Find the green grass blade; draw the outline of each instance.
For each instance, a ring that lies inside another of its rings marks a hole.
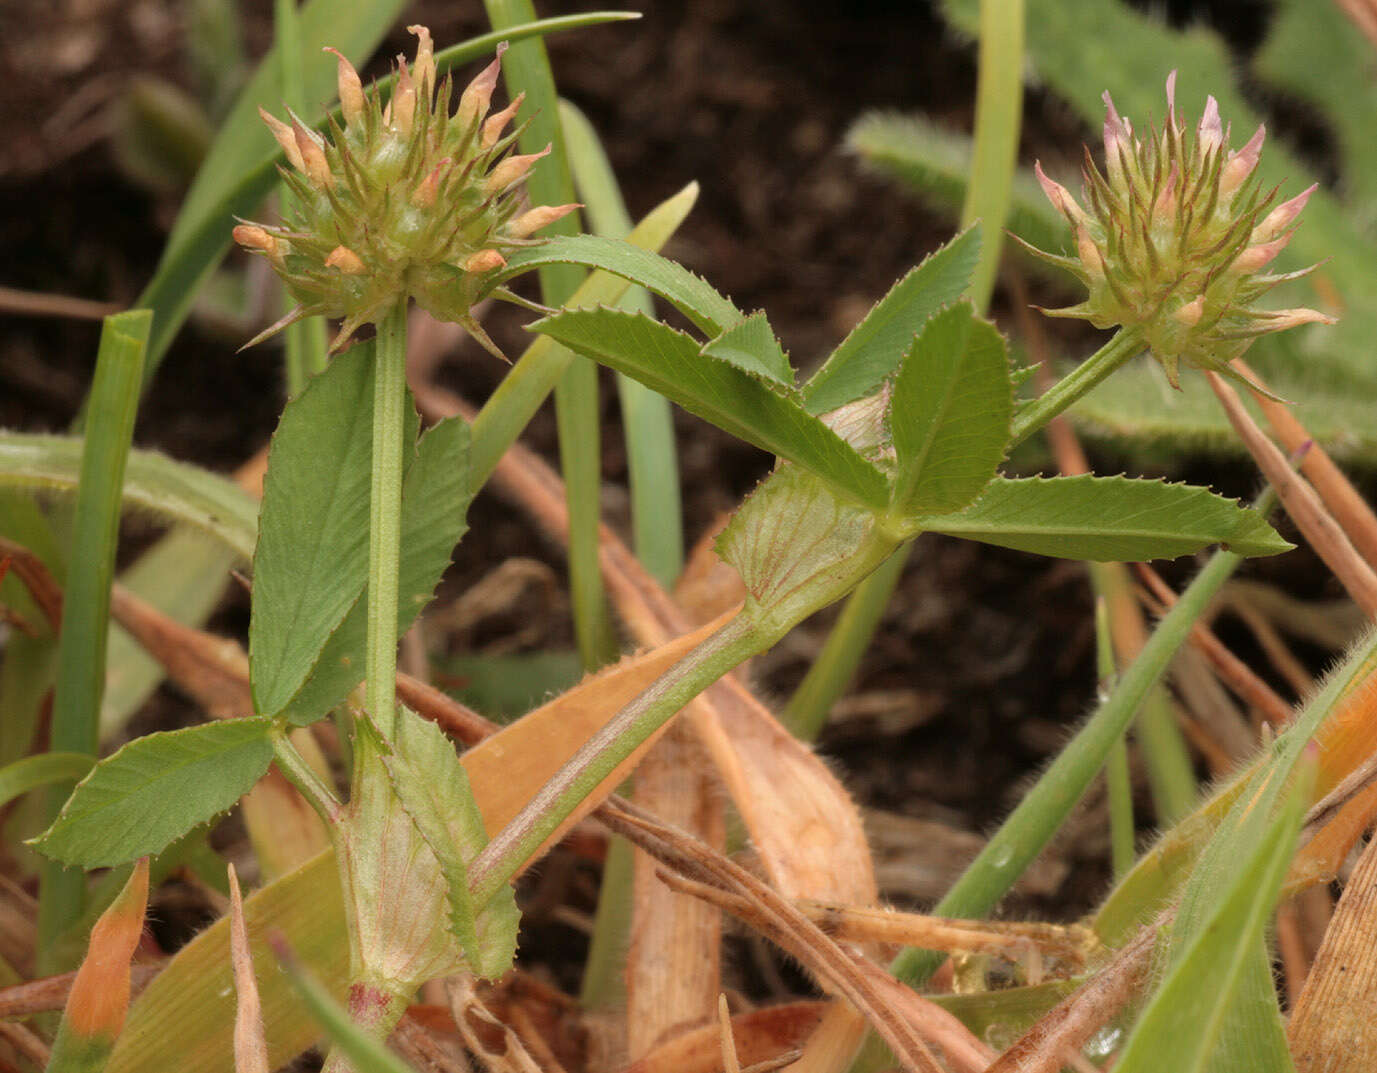
[[[1264,946],[1265,932],[1293,854],[1308,796],[1308,779],[1301,779],[1276,817],[1261,803],[1249,802],[1238,805],[1257,819],[1252,839],[1222,839],[1230,860],[1227,882],[1215,890],[1197,927],[1189,933],[1163,983],[1136,1024],[1115,1067],[1121,1073],[1147,1073],[1167,1069],[1186,1073],[1288,1073],[1293,1070],[1272,989],[1270,965]]]
[[[628,377],[617,373],[629,473],[634,547],[638,558],[663,586],[671,587],[682,569],[684,550],[681,497],[672,415],[668,400]],[[575,183],[592,229],[597,235],[621,240],[633,227],[613,171],[594,129],[582,112],[567,101],[560,101],[560,113]],[[637,285],[629,289],[618,307],[648,314],[653,313],[649,292]]]
[[[1110,823],[1111,860],[1115,880],[1120,879],[1131,869],[1136,853],[1135,829],[1128,752],[1125,737],[1121,736],[1111,748],[1105,769]],[[1101,696],[1111,691],[1117,676],[1117,670],[1107,604],[1097,585],[1095,613],[1098,687]]]
[[[16,798],[37,788],[57,783],[72,783],[84,777],[95,762],[94,757],[88,754],[64,752],[49,752],[24,758],[0,768],[0,807]]]
[[[1003,243],[1003,228],[1008,215],[1021,125],[1024,23],[1024,0],[982,0],[980,6],[979,51],[972,181],[967,188],[961,223],[964,228],[981,220],[984,243],[967,295],[980,311],[987,308],[997,272]]]
[[[157,451],[130,450],[124,478],[123,506],[169,522],[180,523],[211,536],[236,553],[241,563],[251,560],[256,536],[258,503],[230,480],[188,464],[173,461]],[[48,493],[74,494],[79,488],[83,439],[76,437],[0,432],[0,484],[12,488],[30,488]]]
[[[601,436],[596,365],[586,360],[571,360],[554,390],[560,457],[569,514],[567,550],[571,600],[577,643],[586,668],[592,670],[616,658],[618,646],[602,581],[598,553],[598,530],[601,519]],[[575,193],[559,117],[558,96],[544,41],[535,39],[513,44],[504,60],[504,77],[511,97],[522,91],[528,95],[516,121],[526,123],[518,141],[524,153],[537,152],[549,145],[551,153],[529,176],[527,188],[533,204],[558,205],[574,202]],[[570,264],[549,264],[539,269],[541,292],[546,305],[561,307],[582,284],[586,272]],[[501,30],[537,18],[533,0],[484,0],[493,29]],[[548,235],[576,235],[583,227],[576,211],[550,226]]]
[[[58,656],[50,739],[51,751],[97,755],[99,716],[103,688],[110,599],[125,471],[137,408],[152,315],[145,309],[106,317],[91,394],[88,427],[83,446]],[[47,863],[42,872],[38,941],[40,970],[55,971],[44,951],[52,948],[53,940],[83,912],[85,879],[83,872]],[[71,789],[71,784],[57,784],[48,791],[49,816],[56,815]]]

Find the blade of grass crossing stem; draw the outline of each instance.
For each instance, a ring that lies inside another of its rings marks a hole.
[[[104,684],[110,600],[125,467],[135,419],[152,316],[148,310],[136,310],[107,317],[102,334],[90,404],[75,511],[51,725],[50,750],[95,756],[98,748],[99,715]],[[40,896],[38,943],[40,973],[50,974],[64,967],[49,962],[54,939],[83,912],[85,873],[47,861],[43,866]],[[73,786],[59,783],[49,791],[49,819],[57,815]]]
[[[617,644],[602,583],[598,554],[601,484],[597,368],[588,358],[572,359],[554,390],[562,472],[566,484],[570,519],[568,554],[571,596],[577,644],[586,669],[592,670],[616,658]],[[503,59],[505,80],[510,96],[524,90],[527,96],[517,120],[526,123],[519,142],[523,152],[537,152],[550,145],[551,153],[541,166],[533,170],[527,184],[532,203],[556,205],[574,201],[574,191],[562,134],[554,80],[543,41],[534,39],[513,44]],[[561,307],[581,284],[585,271],[573,265],[548,265],[538,271],[545,304]],[[536,18],[532,0],[485,0],[485,8],[495,31]],[[576,211],[550,226],[546,234],[577,234],[583,227]]]
[[[621,405],[629,473],[635,554],[665,588],[671,587],[682,569],[684,556],[680,486],[671,409],[668,400],[626,376],[618,374],[616,380]],[[633,229],[613,170],[592,125],[574,105],[561,100],[560,115],[568,149],[568,157],[578,194],[584,203],[593,233],[621,240]],[[651,296],[642,286],[630,287],[618,307],[653,315]]]
[[[1116,687],[1061,752],[933,911],[936,916],[978,917],[988,913],[1047,844],[1098,774],[1115,742],[1120,739],[1149,689],[1158,682],[1209,601],[1243,560],[1235,552],[1217,551],[1155,630],[1139,655],[1122,673]],[[890,967],[899,978],[917,987],[940,965],[941,955],[909,948],[899,954]],[[1273,498],[1265,493],[1256,507],[1265,514]]]
[[[987,308],[1001,254],[1004,223],[1008,215],[1021,121],[1024,21],[1024,0],[981,0],[981,8],[974,160],[961,222],[963,228],[980,219],[982,240],[980,254],[967,294],[980,313]],[[899,549],[894,556],[857,586],[808,674],[785,708],[786,723],[813,737],[825,722],[833,705],[850,685],[898,583],[912,544]]]
[[[1120,736],[1111,749],[1106,766],[1106,777],[1109,806],[1112,868],[1116,881],[1132,868],[1135,852],[1134,819],[1126,738]],[[1112,690],[1116,677],[1116,669],[1109,617],[1106,600],[1101,596],[1096,599],[1095,613],[1098,685],[1098,696],[1107,697]]]
[[[295,991],[338,1050],[344,1054],[358,1073],[413,1073],[410,1067],[394,1054],[380,1041],[355,1024],[345,1009],[318,980],[302,967],[281,936],[269,936],[269,940]]]
[[[671,407],[664,397],[622,374],[615,376],[621,405],[629,474],[635,554],[650,573],[668,590],[683,567],[682,507]],[[580,991],[580,1001],[587,1007],[605,1007],[624,1001],[623,969],[631,922],[633,869],[633,849],[623,837],[612,836],[602,878],[594,924]],[[632,222],[608,158],[591,123],[577,107],[565,100],[559,101],[560,117],[575,185],[594,234],[623,239],[632,231]],[[622,308],[653,315],[652,297],[644,287],[632,286],[617,304]]]
[[[295,58],[301,55],[299,19],[296,0],[274,0],[274,26],[276,47],[284,106],[298,115],[307,114],[307,98],[300,65]],[[310,317],[288,325],[285,334],[286,378],[288,397],[295,397],[302,389],[309,378],[324,369],[327,342],[324,319],[320,317]],[[293,195],[286,183],[279,183],[278,188],[280,211],[284,219],[291,212]]]
[[[125,1023],[130,997],[130,964],[142,933],[149,891],[149,865],[146,857],[139,862],[118,897],[93,928],[88,952],[73,982],[47,1069],[49,1073],[98,1073],[103,1070]]]

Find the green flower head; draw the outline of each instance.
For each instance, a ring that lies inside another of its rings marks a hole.
[[[320,315],[343,321],[330,349],[340,348],[364,322],[378,322],[396,303],[409,298],[437,318],[460,323],[495,355],[500,353],[472,316],[472,305],[495,287],[496,275],[513,249],[540,243],[530,236],[579,206],[528,207],[523,184],[532,166],[550,150],[520,156],[509,153],[520,131],[506,131],[522,102],[520,95],[506,108],[488,115],[505,45],[499,46],[496,59],[464,89],[451,115],[452,84],[448,75],[438,81],[429,30],[411,26],[419,41],[412,67],[401,56],[392,96],[384,106],[376,89],[365,91],[352,64],[336,51],[343,126],[331,119],[328,140],[314,133],[289,111],[290,125],[259,109],[292,167],[279,169],[295,195],[295,218],[278,227],[247,223],[234,228],[234,238],[245,248],[268,259],[299,306],[251,342],[257,342],[303,316]]]
[[[1082,318],[1101,328],[1124,326],[1141,330],[1153,357],[1160,362],[1170,383],[1178,389],[1181,364],[1238,375],[1228,366],[1257,336],[1312,322],[1333,323],[1333,318],[1312,309],[1263,310],[1254,304],[1277,284],[1307,275],[1316,266],[1283,275],[1263,271],[1291,239],[1294,223],[1316,186],[1274,207],[1277,189],[1263,195],[1254,173],[1266,134],[1261,126],[1241,149],[1233,150],[1212,96],[1192,135],[1176,110],[1174,71],[1167,79],[1167,114],[1161,131],[1150,128],[1145,139],[1137,137],[1130,122],[1120,116],[1107,92],[1104,130],[1105,170],[1102,174],[1086,149],[1082,192],[1088,211],[1037,166],[1036,173],[1048,198],[1075,230],[1077,257],[1062,257],[1028,247],[1034,254],[1075,274],[1089,289],[1087,300],[1067,308],[1043,311],[1052,316]]]

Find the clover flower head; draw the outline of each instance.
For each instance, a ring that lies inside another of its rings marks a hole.
[[[335,50],[343,125],[331,118],[328,139],[316,134],[289,111],[290,124],[259,110],[291,167],[279,169],[295,197],[295,218],[278,227],[245,222],[233,229],[240,246],[269,260],[299,305],[251,342],[256,343],[304,316],[321,315],[343,321],[330,349],[338,350],[363,323],[379,321],[387,311],[408,298],[439,319],[459,322],[492,353],[502,355],[473,317],[472,305],[496,286],[496,274],[513,250],[541,242],[532,235],[580,206],[528,206],[523,185],[534,164],[551,150],[522,155],[510,153],[520,131],[506,131],[522,102],[521,95],[497,113],[489,114],[505,44],[498,46],[496,58],[463,90],[453,114],[451,77],[438,79],[430,34],[425,26],[410,26],[419,41],[412,65],[399,55],[393,92],[384,107],[377,89],[365,90],[353,65]]]
[[[1216,100],[1211,96],[1193,133],[1176,109],[1174,71],[1166,82],[1167,112],[1162,128],[1139,135],[1105,92],[1104,173],[1099,170],[1086,149],[1083,171],[1083,206],[1037,164],[1035,172],[1048,198],[1074,230],[1077,256],[1066,258],[1028,247],[1032,253],[1075,274],[1088,288],[1088,298],[1074,307],[1043,311],[1052,316],[1086,319],[1097,327],[1138,327],[1173,387],[1179,387],[1180,365],[1214,370],[1239,378],[1229,364],[1260,335],[1311,322],[1334,323],[1333,318],[1312,309],[1256,309],[1258,299],[1277,284],[1306,275],[1317,266],[1281,275],[1263,271],[1292,238],[1294,223],[1316,186],[1274,207],[1278,189],[1263,193],[1254,173],[1266,135],[1262,125],[1240,150],[1230,149],[1230,130],[1222,124]]]

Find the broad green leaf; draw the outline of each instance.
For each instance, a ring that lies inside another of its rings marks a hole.
[[[704,354],[727,362],[751,374],[783,384],[793,386],[794,371],[763,311],[758,311],[716,337],[703,347]]]
[[[650,251],[621,241],[592,235],[554,236],[539,246],[527,248],[514,254],[494,278],[503,281],[544,265],[557,264],[575,264],[602,269],[638,284],[670,302],[706,335],[716,336],[739,323],[746,316],[705,281],[679,264]]]
[[[264,774],[272,760],[271,722],[262,716],[207,724],[140,737],[101,762],[79,784],[51,828],[33,842],[49,858],[88,868],[111,866],[156,853],[187,832],[231,807]]]
[[[1247,984],[1260,964],[1267,968],[1264,944],[1266,930],[1293,854],[1306,801],[1303,788],[1292,792],[1273,828],[1272,837],[1257,839],[1248,856],[1236,859],[1231,883],[1212,904],[1207,923],[1192,937],[1135,1026],[1115,1067],[1121,1073],[1153,1073],[1168,1069],[1176,1073],[1222,1073],[1247,1070],[1262,1073],[1292,1069],[1282,1036],[1279,1054],[1273,1045],[1270,1053],[1243,1054],[1231,1047],[1221,1057],[1220,1048],[1234,1003],[1248,994]],[[1249,1011],[1277,1023],[1274,995],[1269,1006]],[[1260,1051],[1266,1037],[1232,1041],[1251,1051]],[[1264,977],[1270,989],[1270,968]]]
[[[993,325],[976,317],[970,303],[962,302],[934,315],[908,349],[890,397],[889,424],[897,459],[893,504],[903,513],[956,510],[970,503],[991,480],[1009,442],[1013,402],[1008,359],[1003,339]]]
[[[161,521],[180,523],[210,535],[234,551],[242,562],[251,560],[256,536],[258,503],[228,479],[152,451],[133,449],[129,455],[123,488],[123,510],[141,511]],[[0,485],[69,495],[75,492],[79,479],[82,438],[78,437],[0,432]]]
[[[958,299],[967,287],[979,254],[979,227],[973,226],[933,253],[909,272],[874,306],[802,388],[804,404],[811,414],[825,413],[868,394],[897,369],[914,336],[939,308]]]
[[[87,754],[64,752],[48,752],[27,757],[13,762],[0,769],[0,806],[5,805],[16,798],[34,789],[55,783],[75,781],[83,777],[95,763],[95,758]]]
[[[155,368],[190,310],[195,294],[228,250],[234,217],[250,215],[276,182],[274,165],[282,161],[281,153],[256,112],[260,106],[276,112],[282,99],[280,60],[272,49],[238,98],[205,159],[183,205],[156,272],[136,304],[153,309],[155,318],[149,349],[148,373]],[[402,6],[398,0],[359,4],[330,0],[309,0],[299,12],[300,69],[306,102],[333,100],[336,90],[334,60],[320,55],[323,47],[334,46],[360,66],[391,26]],[[629,12],[598,12],[545,20],[484,35],[435,53],[437,71],[491,54],[498,43],[634,17]],[[326,116],[323,107],[301,118],[318,126]],[[392,78],[378,80],[386,88]]]
[[[469,428],[463,420],[453,417],[434,426],[419,441],[416,458],[405,476],[402,501],[401,560],[398,578],[398,633],[407,630],[429,602],[466,527],[466,512],[472,497],[468,467]],[[301,726],[320,718],[341,701],[363,679],[368,604],[365,577],[356,601],[322,647],[309,677],[287,707],[289,721]]]
[[[846,134],[846,148],[859,156],[869,169],[905,184],[924,203],[955,221],[960,217],[972,166],[973,143],[967,133],[940,127],[924,116],[869,111],[855,121]],[[1058,253],[1070,240],[1065,220],[1048,202],[1030,169],[1022,168],[1014,170],[1007,226],[1010,232],[1037,247]],[[1050,269],[1044,262],[1025,256],[1023,264],[1042,275]]]
[[[515,955],[519,914],[512,889],[506,886],[488,906],[475,907],[469,894],[467,865],[488,843],[484,821],[473,796],[468,777],[449,738],[435,724],[400,705],[397,740],[392,755],[384,757],[394,792],[438,861],[447,883],[451,930],[472,970],[482,978],[494,979],[510,968]]]
[[[565,311],[536,322],[531,328],[634,378],[736,436],[816,473],[845,497],[881,508],[889,493],[884,476],[835,433],[801,407],[790,392],[764,382],[727,363],[702,355],[700,345],[689,336],[638,314],[604,309]]]
[[[1016,479],[996,478],[974,504],[957,514],[920,516],[912,520],[918,529],[935,531],[1038,554],[1096,561],[1140,561],[1186,555],[1216,542],[1243,556],[1273,555],[1291,548],[1258,513],[1200,487],[1129,478],[1082,475],[1069,477]]]
[[[323,646],[355,603],[367,580],[371,466],[374,347],[367,343],[339,356],[285,409],[270,449],[254,564],[254,599],[249,635],[250,666],[255,705],[261,715],[278,715],[290,702],[312,670]],[[416,416],[409,406],[406,444],[414,444]]]

